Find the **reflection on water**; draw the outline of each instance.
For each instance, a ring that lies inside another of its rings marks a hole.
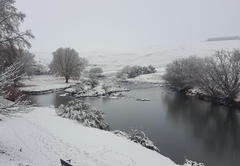
[[[217,106],[211,103],[198,100],[194,98],[182,95],[182,94],[177,93],[173,96],[166,96],[164,100],[168,107],[167,111],[169,119],[174,123],[179,123],[185,125],[185,128],[189,128],[188,136],[195,141],[195,144],[199,144],[198,147],[190,147],[191,149],[196,148],[195,153],[189,158],[210,163],[206,165],[238,165],[240,161],[240,124],[239,126],[240,115],[239,110],[221,106]]]
[[[183,164],[185,158],[202,162],[207,166],[237,166],[240,162],[240,127],[239,123],[240,119],[240,115],[239,110],[229,108],[215,105],[209,102],[202,101],[195,98],[189,97],[179,93],[173,92],[167,88],[155,87],[156,88],[140,89],[136,89],[125,93],[132,98],[122,98],[118,100],[110,100],[102,98],[85,98],[84,100],[90,103],[94,106],[102,110],[106,113],[105,120],[110,124],[113,129],[118,129],[128,132],[131,127],[136,128],[141,128],[147,135],[159,148],[162,154],[170,158],[179,164]],[[37,103],[42,106],[53,104],[58,107],[61,103],[66,103],[70,100],[75,99],[72,97],[57,97],[59,93],[31,96],[31,97],[37,99]],[[136,100],[136,98],[148,98],[150,101],[141,102]]]

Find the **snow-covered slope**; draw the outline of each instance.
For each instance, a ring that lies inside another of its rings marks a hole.
[[[146,66],[151,64],[159,71],[164,71],[164,67],[169,63],[174,60],[179,58],[188,57],[192,55],[203,57],[208,56],[214,54],[214,50],[224,49],[231,50],[235,48],[240,48],[240,41],[219,41],[217,42],[204,42],[200,43],[186,44],[174,46],[155,46],[141,49],[133,50],[129,50],[128,53],[108,54],[104,53],[100,54],[93,53],[95,54],[86,57],[88,57],[90,63],[97,64],[101,66],[106,71],[115,71],[120,69],[127,65],[133,66],[134,65],[139,65]]]
[[[204,42],[187,44],[177,45],[170,45],[154,46],[145,48],[137,49],[129,49],[118,52],[112,53],[96,51],[88,52],[82,52],[76,48],[75,49],[79,52],[79,56],[87,58],[92,66],[97,65],[103,68],[104,72],[115,72],[123,68],[124,66],[129,65],[131,66],[136,65],[147,66],[151,64],[156,68],[158,72],[162,73],[164,71],[164,67],[169,63],[174,60],[178,58],[187,57],[194,55],[202,57],[207,56],[214,54],[214,51],[223,49],[230,50],[236,49],[240,48],[240,40],[233,40],[231,41],[224,41]],[[36,57],[40,58],[45,59],[45,63],[49,63],[52,59],[51,53],[35,53]]]
[[[5,119],[1,117],[4,121],[0,121],[0,129],[1,133],[0,142],[0,165],[9,166],[60,166],[60,158],[66,160],[71,159],[71,163],[75,166],[147,166],[145,165],[157,166],[161,165],[166,166],[177,166],[174,162],[167,158],[138,144],[132,142],[124,138],[118,137],[112,133],[92,128],[86,127],[76,121],[62,118],[56,115],[54,109],[48,108],[36,108],[30,113],[20,115],[11,119]]]

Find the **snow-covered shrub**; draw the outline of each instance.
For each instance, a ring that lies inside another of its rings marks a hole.
[[[131,129],[131,130],[128,135],[129,139],[134,142],[137,143],[138,143],[147,148],[153,150],[157,152],[161,152],[160,151],[153,143],[145,134],[142,130],[135,129]]]
[[[83,125],[90,127],[98,128],[102,130],[106,130],[108,131],[110,130],[110,126],[106,123],[104,121],[104,112],[93,107],[89,104],[81,100],[76,100],[72,101],[69,101],[67,105],[65,105],[61,104],[56,110],[57,115],[62,116],[62,117],[76,120],[82,123],[83,123]]]
[[[101,67],[100,69],[96,68],[91,68],[89,72],[87,71],[84,72],[84,74],[85,78],[82,80],[82,84],[89,85],[91,86],[91,88],[97,87],[95,86],[99,84],[98,77],[101,73],[98,72],[101,72]]]
[[[129,138],[128,134],[125,132],[118,130],[114,130],[113,133],[118,136],[121,137]]]
[[[150,65],[146,67],[147,66],[142,67],[137,65],[136,66],[130,67],[131,66],[126,66],[121,70],[116,73],[116,77],[119,78],[133,78],[143,74],[146,74],[155,73],[156,71],[154,67]]]
[[[96,87],[99,83],[97,79],[94,77],[90,77],[92,78],[86,78],[81,80],[81,85],[82,87],[89,86],[92,88]]]
[[[99,67],[95,67],[97,68],[91,68],[89,71],[87,77],[88,75],[89,81],[91,84],[93,89],[97,84],[98,86],[99,82],[98,80],[99,78],[100,77],[104,76],[102,75],[103,71],[103,69]]]
[[[128,133],[122,132],[124,131],[117,130],[113,131],[113,133],[120,137],[124,137],[134,142],[142,145],[142,146],[157,152],[159,153],[160,151],[154,144],[146,135],[142,130],[134,129],[130,129],[132,130]]]
[[[198,163],[194,161],[186,159],[184,165],[182,166],[204,166],[204,164],[202,163]]]
[[[94,67],[96,68],[91,68],[89,71],[90,74],[98,74],[103,73],[103,69],[100,67]]]
[[[111,85],[104,84],[103,83],[102,88],[105,92],[105,94],[109,94],[108,93],[110,86]]]
[[[131,67],[127,65],[128,66],[126,66],[122,69],[116,73],[116,78],[120,78],[125,79],[130,77],[128,77],[129,75],[132,71]]]

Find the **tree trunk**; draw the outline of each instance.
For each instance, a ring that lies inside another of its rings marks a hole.
[[[66,75],[65,77],[65,81],[66,79],[65,83],[68,83],[68,79],[69,79]]]

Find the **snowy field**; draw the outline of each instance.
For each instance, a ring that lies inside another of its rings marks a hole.
[[[79,52],[79,56],[85,58],[89,61],[89,65],[87,69],[88,70],[93,67],[97,66],[102,68],[105,74],[111,74],[115,73],[120,70],[127,65],[132,66],[136,65],[145,66],[151,65],[155,67],[158,73],[141,76],[131,80],[134,81],[161,82],[163,81],[160,76],[164,73],[166,65],[176,59],[181,58],[192,56],[204,57],[213,55],[216,50],[222,50],[222,49],[231,51],[234,49],[240,49],[240,40],[233,40],[231,41],[224,41],[204,42],[187,44],[177,45],[165,45],[155,46],[137,49],[128,49],[121,51],[112,53],[99,51],[86,52],[82,52],[76,48],[73,48]],[[52,61],[52,53],[48,52],[35,52],[37,62],[45,66]]]
[[[87,58],[92,66],[96,65],[102,67],[104,72],[108,73],[115,72],[123,68],[124,66],[129,65],[131,66],[136,65],[147,66],[151,64],[160,72],[163,72],[166,65],[172,61],[179,58],[188,57],[193,55],[201,57],[209,56],[214,54],[214,51],[223,49],[231,51],[231,50],[240,48],[240,40],[233,40],[231,41],[227,41],[205,42],[196,43],[177,45],[166,45],[154,46],[145,48],[137,49],[128,49],[117,52],[110,53],[106,52],[98,51],[86,52],[82,52],[76,48],[73,48],[79,52],[79,56],[82,57]],[[47,64],[52,60],[52,53],[48,52],[35,52],[38,63]]]
[[[55,110],[50,108],[34,108],[33,112],[26,114],[21,114],[17,117],[10,119],[2,118],[0,122],[0,129],[1,133],[0,142],[0,165],[5,166],[60,166],[60,158],[66,160],[71,159],[71,163],[75,166],[144,166],[148,165],[155,166],[153,165],[173,166],[177,165],[173,161],[153,151],[143,147],[124,138],[119,137],[109,132],[83,126],[79,122],[59,117],[55,114]]]
[[[35,92],[41,91],[52,90],[56,90],[58,89],[70,87],[72,85],[73,85],[79,81],[70,79],[69,82],[70,83],[65,83],[65,79],[62,77],[57,77],[49,75],[40,75],[38,76],[33,76],[29,78],[25,78],[20,82],[24,84],[24,87],[19,88],[20,90],[25,91],[37,91]]]

